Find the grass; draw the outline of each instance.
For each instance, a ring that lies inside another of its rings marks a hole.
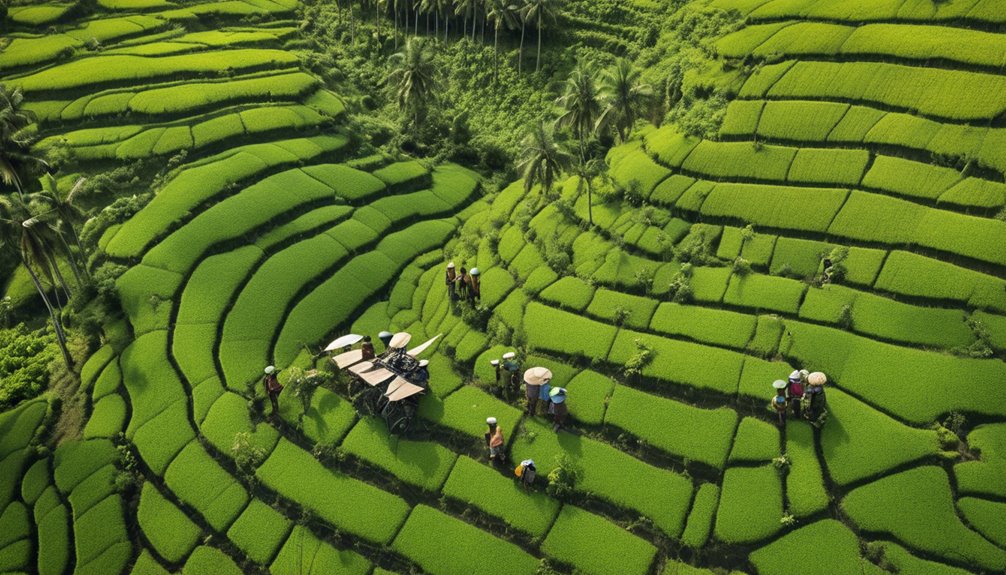
[[[493,572],[502,575],[523,575],[534,571],[538,563],[536,559],[513,544],[497,538],[475,527],[425,505],[419,505],[413,509],[402,529],[395,538],[392,548],[419,564],[425,572],[435,575],[466,575],[470,573],[471,561],[476,558],[485,564],[493,566]],[[437,537],[430,537],[430,533],[436,533]]]
[[[434,493],[442,487],[458,456],[436,443],[427,441],[415,441],[391,436],[384,422],[378,418],[363,418],[352,429],[341,444],[342,450],[389,472],[402,481]]]
[[[157,552],[169,562],[180,563],[189,555],[196,546],[202,533],[201,529],[186,516],[184,512],[169,501],[151,483],[144,483],[142,490],[137,515],[137,520],[146,537]]]
[[[370,485],[327,469],[312,456],[286,440],[281,440],[266,461],[258,468],[256,475],[264,484],[289,500],[294,501],[313,512],[316,516],[343,531],[376,543],[387,543],[391,540],[408,513],[408,505],[397,496],[380,490]]]
[[[641,392],[623,385],[618,385],[611,398],[605,416],[605,423],[613,425],[634,435],[651,445],[683,459],[698,461],[719,469],[724,467],[737,424],[737,414],[726,406],[714,410],[697,408],[680,402]]]
[[[653,545],[601,517],[570,505],[565,505],[542,544],[542,552],[563,562],[574,565],[578,571],[595,575],[645,574],[649,572],[657,551]]]
[[[858,528],[879,533],[887,533],[908,545],[955,562],[965,562],[990,570],[1006,569],[1006,553],[963,525],[955,513],[950,484],[943,469],[932,466],[925,466],[898,473],[852,491],[842,500],[842,508]],[[932,525],[939,525],[940,529],[931,529]]]
[[[780,520],[783,510],[782,482],[778,472],[771,464],[759,467],[733,467],[728,469],[724,475],[719,507],[717,512],[714,533],[716,539],[723,542],[736,544],[751,543],[769,538],[781,529]]]
[[[516,479],[507,474],[501,475],[497,470],[462,455],[452,470],[442,491],[444,495],[475,507],[492,516],[499,518],[515,529],[534,537],[543,537],[552,525],[559,511],[560,503],[540,492],[526,490],[519,486]],[[545,481],[543,474],[538,481]]]

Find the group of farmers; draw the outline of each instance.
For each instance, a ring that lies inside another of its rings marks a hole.
[[[827,406],[824,386],[828,382],[825,374],[821,372],[809,372],[805,370],[794,370],[789,376],[787,380],[774,380],[773,385],[775,394],[770,405],[777,415],[779,427],[785,427],[788,412],[792,411],[794,417],[798,419],[802,417],[818,428],[825,422],[827,411]]]
[[[459,300],[468,302],[473,305],[481,300],[480,272],[477,267],[473,267],[469,272],[463,267],[457,269],[453,261],[448,263],[445,275],[445,283],[447,288],[449,300],[453,304]]]

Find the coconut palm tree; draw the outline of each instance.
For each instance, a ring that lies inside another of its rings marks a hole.
[[[470,17],[472,21],[472,39],[474,40],[475,21],[477,14],[479,0],[457,0],[455,4],[455,15],[463,17],[463,25],[462,36],[467,35],[467,24]]]
[[[66,251],[68,260],[78,284],[81,283],[81,269],[84,276],[89,276],[86,267],[86,254],[78,234],[77,226],[83,224],[87,217],[83,209],[75,203],[86,182],[86,178],[81,177],[77,179],[73,186],[65,193],[59,190],[56,179],[52,174],[46,173],[42,179],[42,190],[33,196],[42,212],[55,216],[45,218],[58,236]],[[66,240],[67,236],[71,237],[77,252],[76,258],[74,251]],[[78,268],[77,257],[81,258]]]
[[[0,247],[8,247],[14,250],[20,262],[29,274],[47,309],[67,368],[72,370],[73,360],[67,348],[64,330],[56,308],[47,293],[39,273],[49,279],[50,284],[55,285],[52,275],[53,256],[50,244],[44,231],[46,227],[40,224],[39,219],[33,215],[27,203],[19,197],[0,196]]]
[[[499,56],[498,42],[500,27],[504,26],[509,28],[513,27],[517,8],[510,0],[487,0],[487,5],[488,11],[486,17],[493,22],[494,32],[494,83],[498,76],[498,54]]]
[[[449,30],[449,20],[455,9],[453,0],[436,0],[437,13],[442,13],[444,17],[445,28],[444,43],[446,44],[448,40]]]
[[[522,142],[522,152],[518,168],[522,173],[524,180],[524,188],[526,193],[530,191],[536,183],[541,184],[546,195],[550,192],[555,181],[560,173],[570,165],[571,156],[556,139],[553,127],[542,122],[531,129]]]
[[[592,193],[594,180],[599,177],[606,181],[608,167],[603,158],[587,158],[581,154],[578,161],[574,164],[572,168],[578,179],[577,184],[577,195],[583,191],[584,187],[586,188],[588,200],[588,218],[591,225],[593,224],[592,215]]]
[[[536,73],[540,70],[541,47],[542,29],[546,26],[548,22],[555,23],[557,19],[560,6],[559,5],[560,0],[528,0],[524,9],[524,20],[528,22],[534,22],[537,29],[537,40]]]
[[[415,128],[419,128],[421,115],[428,105],[437,99],[437,72],[433,60],[432,47],[424,38],[414,37],[407,39],[403,50],[389,57],[390,70],[384,82],[392,90],[400,111],[411,117]]]
[[[25,98],[20,88],[9,89],[0,83],[0,180],[4,185],[13,187],[23,196],[25,179],[49,167],[46,162],[32,151],[31,147],[35,137],[25,129],[37,120],[34,113],[21,107]]]
[[[584,155],[587,141],[594,131],[595,125],[602,112],[602,105],[600,95],[594,78],[595,74],[594,68],[585,61],[580,60],[567,79],[563,93],[556,101],[562,112],[556,121],[557,125],[569,128],[580,144],[580,156]]]
[[[625,141],[641,112],[650,101],[653,91],[651,86],[641,81],[640,73],[627,59],[619,59],[615,64],[603,73],[600,80],[601,90],[605,106],[598,120],[598,127],[613,127],[619,141]]]
[[[518,57],[518,74],[522,72],[523,50],[527,20],[529,2],[526,0],[518,0],[519,4],[517,10],[517,19],[519,20],[521,28],[521,34]]]

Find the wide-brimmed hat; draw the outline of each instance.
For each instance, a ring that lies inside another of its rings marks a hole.
[[[524,376],[524,381],[530,385],[542,385],[552,379],[552,372],[546,368],[542,367],[532,367],[525,371]]]
[[[490,360],[490,364],[495,367],[500,365],[500,360],[496,359],[492,359],[494,360]]]
[[[809,385],[814,386],[823,386],[827,383],[827,379],[826,375],[822,372],[813,372],[808,375],[808,381]]]
[[[485,422],[489,425],[496,425],[497,423],[497,418],[493,417],[488,417]]]
[[[511,360],[515,358],[516,357],[516,353],[511,351],[511,352],[504,353],[502,356],[502,359],[507,360]]]
[[[391,339],[388,345],[391,348],[398,349],[406,347],[410,341],[412,336],[406,332],[400,332],[395,334]]]
[[[424,359],[419,361],[419,367],[425,367],[429,365],[429,360]]]
[[[451,269],[454,268],[455,268],[455,263],[452,261],[447,264],[447,268]]]
[[[477,267],[473,267],[469,272],[470,275],[476,276],[480,275],[480,272],[478,268]]]
[[[787,377],[791,381],[799,381],[801,378],[801,374],[800,370],[795,370],[791,372],[791,374]]]
[[[265,366],[264,372],[266,375],[270,375],[274,373],[275,373],[276,369],[274,366],[270,365],[266,367]]]
[[[549,394],[552,402],[557,404],[562,403],[567,399],[566,388],[556,387],[551,389]]]
[[[775,380],[772,385],[773,385],[773,388],[778,389],[783,389],[787,386],[787,382],[784,380]]]

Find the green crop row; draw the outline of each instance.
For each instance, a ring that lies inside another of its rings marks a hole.
[[[812,428],[799,421],[790,421],[786,428],[785,452],[790,461],[789,471],[786,477],[786,494],[789,505],[788,511],[795,517],[804,518],[826,509],[829,503],[829,497],[825,487],[821,465],[817,457]],[[843,463],[829,461],[829,470]]]
[[[99,438],[111,438],[116,436],[124,430],[127,411],[126,404],[122,397],[116,394],[112,394],[94,403],[92,413],[84,429],[84,439]]]
[[[714,309],[664,302],[659,305],[649,326],[651,330],[670,335],[683,336],[701,342],[710,343],[743,350],[753,334],[755,326],[755,318],[749,315],[725,310]]]
[[[659,183],[671,175],[671,171],[653,161],[643,149],[641,141],[635,141],[609,152],[608,159],[610,167],[610,176],[615,183],[624,189],[633,191],[645,197],[649,197]]]
[[[122,498],[118,495],[110,495],[101,502],[95,505],[82,515],[78,516],[74,513],[75,569],[75,573],[99,574],[104,573],[118,573],[122,571],[132,556],[132,545],[126,528]]]
[[[1001,571],[1006,568],[1006,553],[963,524],[956,514],[951,487],[943,468],[928,465],[899,473],[851,491],[842,501],[842,507],[851,520],[861,529],[872,532],[887,533],[904,543],[932,554],[950,559],[955,562],[966,562],[984,569]]]
[[[782,479],[772,464],[759,467],[733,467],[725,470],[714,532],[715,539],[725,543],[750,543],[766,539],[781,530],[780,520],[783,510]]]
[[[123,55],[100,55],[68,62],[18,79],[13,83],[27,92],[65,90],[99,85],[104,83],[128,81],[134,82],[147,81],[161,77],[178,78],[185,75],[218,75],[226,71],[234,71],[297,66],[297,56],[291,52],[279,50],[237,49],[233,50],[177,55],[157,58]]]
[[[872,563],[860,557],[859,541],[855,533],[839,521],[832,519],[825,519],[798,528],[750,554],[750,560],[759,573],[767,573],[793,575],[829,575],[838,573],[859,574],[865,575],[873,572],[866,570]],[[794,562],[790,554],[791,549],[809,549],[815,549],[814,561]],[[825,540],[828,544],[822,545]]]
[[[258,469],[256,473],[264,484],[284,497],[309,509],[319,517],[340,530],[377,543],[388,543],[404,521],[409,510],[408,505],[400,498],[363,482],[327,469],[311,455],[285,440],[281,440],[272,453]]]
[[[625,365],[627,361],[639,352],[638,341],[650,347],[652,351],[652,360],[642,369],[642,375],[662,381],[686,385],[691,387],[716,391],[727,394],[735,394],[740,376],[743,355],[739,353],[692,343],[671,340],[633,332],[623,329],[619,333],[612,346],[607,362],[616,365]]]
[[[189,555],[196,546],[202,533],[201,529],[186,516],[184,512],[164,497],[149,481],[143,485],[137,513],[137,520],[146,538],[157,552],[169,562],[180,563]]]
[[[266,425],[256,425],[252,423],[247,400],[241,396],[230,392],[225,392],[213,403],[200,427],[203,436],[222,453],[229,453],[234,443],[235,435],[239,433],[249,433],[249,443],[255,448],[260,448],[265,455],[269,454],[278,442],[279,434],[273,427]]]
[[[38,534],[37,565],[39,575],[62,575],[69,564],[71,553],[71,542],[70,538],[71,524],[70,514],[65,505],[59,505],[42,513],[36,507],[35,518]]]
[[[772,424],[753,417],[744,417],[737,428],[736,436],[730,451],[729,462],[767,462],[780,455],[780,435],[778,429]]]
[[[893,251],[887,259],[875,285],[876,289],[904,295],[949,300],[966,304],[970,307],[1006,312],[1006,282],[998,277],[979,272],[905,251]]]
[[[626,294],[602,288],[597,290],[586,310],[588,314],[619,325],[624,325],[638,329],[644,329],[648,327],[658,304],[654,299]]]
[[[575,486],[576,491],[591,494],[615,504],[635,511],[651,519],[656,527],[672,537],[678,537],[682,531],[692,492],[691,483],[684,477],[673,472],[651,466],[607,444],[581,436],[567,433],[553,433],[550,427],[535,420],[526,420],[524,424],[525,433],[520,433],[512,443],[512,452],[514,460],[535,459],[540,475],[547,475],[563,454],[567,455],[582,474]],[[530,438],[531,431],[536,435]]]
[[[792,274],[805,278],[812,278],[822,271],[822,261],[839,245],[823,242],[786,237],[779,237],[772,252],[770,269],[771,273],[783,275]],[[886,250],[858,247],[847,247],[847,255],[841,263],[844,273],[842,281],[865,286],[872,286],[887,255]]]
[[[307,527],[297,525],[286,540],[276,558],[269,567],[269,572],[274,575],[365,575],[370,572],[371,565],[365,558],[350,550],[340,550],[318,539]]]
[[[443,489],[443,494],[479,509],[490,515],[498,517],[514,528],[535,537],[543,537],[555,520],[560,508],[560,503],[540,492],[530,492],[521,488],[513,478],[502,475],[497,471],[465,456],[461,456],[451,472]]]
[[[701,462],[720,469],[724,467],[737,424],[737,413],[726,407],[713,410],[697,408],[680,402],[641,392],[620,384],[614,391],[605,414],[605,423],[618,427],[640,438],[649,444],[681,458]],[[571,394],[577,390],[571,387]]]
[[[682,542],[689,547],[696,549],[703,547],[707,542],[713,526],[713,522],[719,502],[720,488],[714,483],[703,483],[699,488],[695,496],[685,529],[682,536]]]
[[[425,505],[415,506],[391,547],[419,564],[423,571],[432,575],[470,575],[474,560],[484,565],[491,565],[492,572],[501,575],[523,575],[534,572],[538,564],[536,559],[515,545],[497,538],[486,532]]]
[[[1001,398],[985,382],[1002,380],[1006,375],[1006,367],[997,361],[965,358],[882,343],[835,329],[788,320],[780,350],[782,354],[802,364],[815,366],[844,388],[900,418],[912,423],[929,424],[941,414],[956,410],[1001,415],[1006,411]],[[926,373],[927,383],[925,395],[917,395],[919,373]],[[885,381],[883,389],[877,388],[876,381]]]
[[[71,4],[51,4],[47,5],[33,5],[10,7],[8,15],[12,22],[24,25],[39,26],[53,22],[63,17],[75,5]]]
[[[268,564],[269,560],[274,557],[287,538],[293,526],[292,522],[270,506],[257,499],[253,499],[227,532],[228,539],[246,553],[250,559],[261,565]]]
[[[352,429],[341,444],[342,450],[389,472],[405,483],[417,486],[431,492],[436,492],[442,487],[458,456],[438,443],[427,441],[416,441],[392,437],[383,421],[376,418],[363,418]]]
[[[167,487],[177,496],[180,501],[193,507],[206,521],[210,526],[219,531],[225,531],[237,518],[249,500],[249,495],[245,488],[213,459],[198,441],[191,441],[170,464],[164,476]]]
[[[791,165],[797,152],[796,148],[777,146],[765,146],[757,148],[746,142],[715,142],[703,140],[691,152],[682,165],[682,169],[709,176],[710,179],[739,178],[773,181],[785,181]]]
[[[879,155],[875,160],[863,181],[863,185],[901,195],[934,200],[962,180],[961,173],[952,168],[940,167],[895,157]]]
[[[332,152],[345,146],[349,140],[342,136],[322,136],[313,138],[289,140],[244,146],[183,167],[142,210],[123,225],[107,245],[106,252],[117,257],[135,257],[145,252],[152,242],[177,221],[185,217],[201,204],[227,191],[232,184],[249,179],[267,170],[307,162],[323,154]]]
[[[849,191],[841,189],[777,186],[756,184],[721,183],[714,185],[708,193],[698,196],[698,202],[688,205],[696,200],[690,197],[691,189],[679,201],[677,207],[691,211],[697,211],[704,215],[737,219],[759,226],[821,232],[826,231],[845,201]]]
[[[22,503],[16,501],[7,505],[0,517],[0,545],[0,568],[29,571],[32,557],[32,543],[31,538],[33,527],[27,509]]]
[[[575,566],[578,572],[593,575],[625,575],[634,574],[643,575],[650,572],[657,550],[653,545],[603,518],[570,505],[564,505],[542,545],[542,551],[555,559]]]
[[[749,274],[744,276],[733,274],[723,298],[723,303],[761,310],[765,310],[793,314],[798,313],[804,294],[808,288],[803,282],[787,278],[757,274]]]
[[[524,317],[524,321],[530,346],[537,349],[590,358],[606,358],[615,338],[616,327],[532,302],[527,307]]]
[[[0,459],[5,458],[9,455],[26,447],[34,436],[47,411],[47,404],[43,399],[25,402],[13,409],[0,413]]]

